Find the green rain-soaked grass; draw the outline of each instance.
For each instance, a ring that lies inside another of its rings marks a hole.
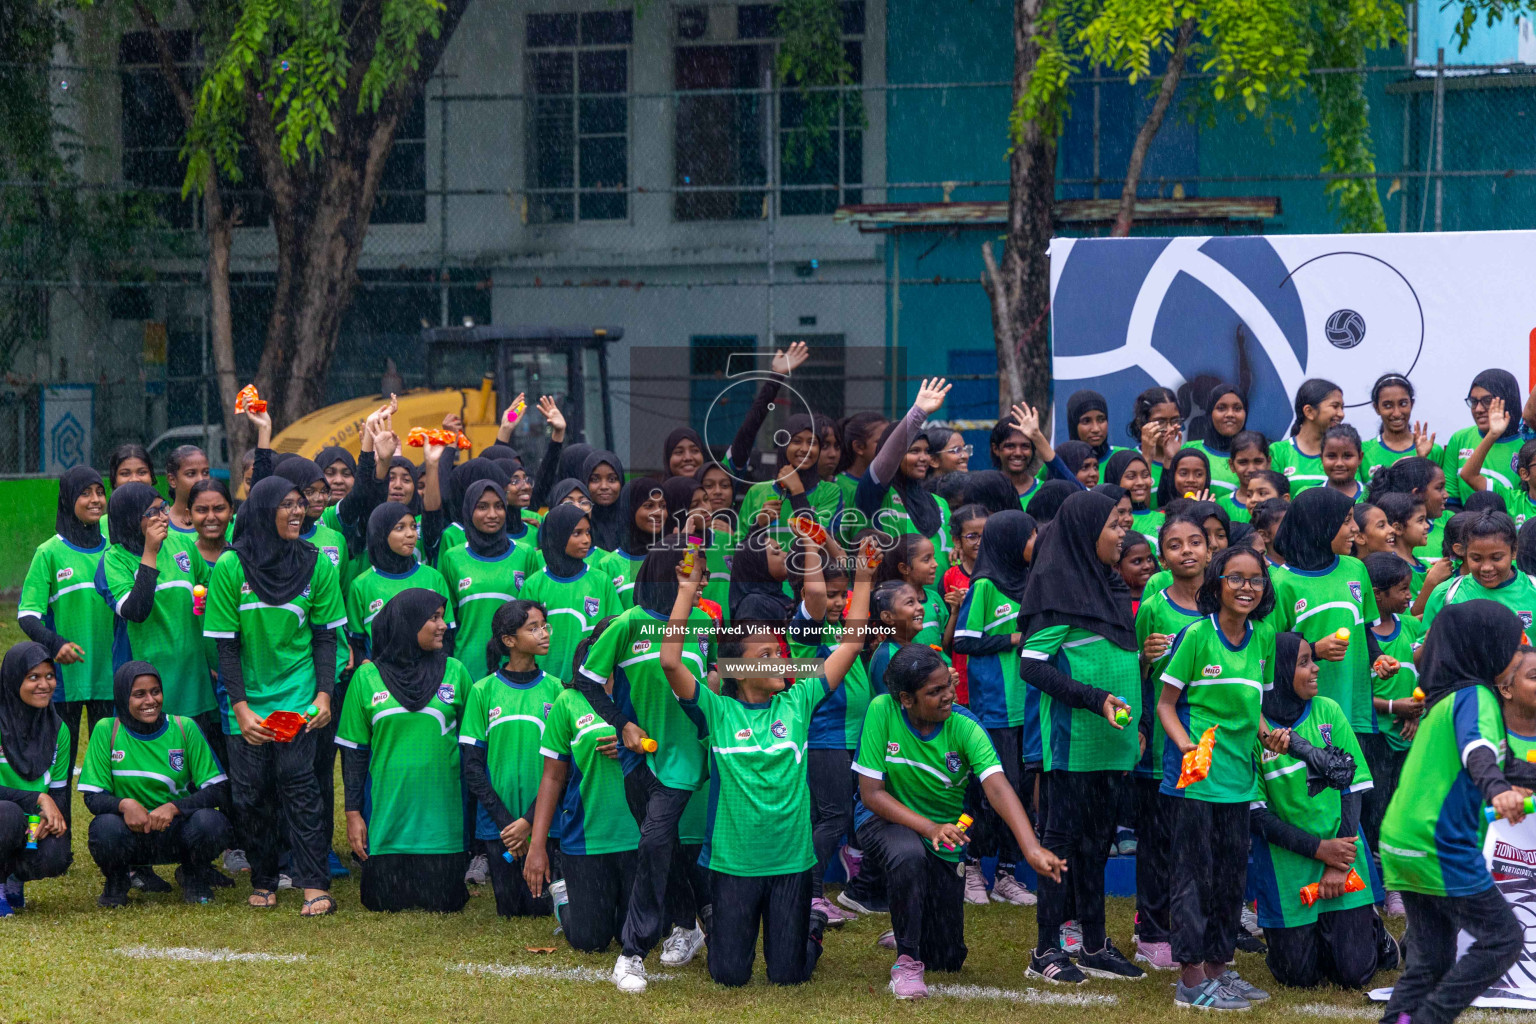
[[[893,955],[874,942],[890,918],[870,917],[831,932],[812,983],[790,989],[767,985],[759,958],[754,979],[744,989],[726,990],[709,982],[703,954],[687,967],[663,970],[653,954],[646,966],[672,976],[639,996],[619,994],[608,982],[465,973],[461,964],[586,969],[606,975],[618,951],[589,956],[576,953],[552,933],[552,919],[502,921],[487,885],[459,915],[373,914],[360,908],[355,878],[336,882],[340,912],[322,920],[300,920],[298,893],[284,890],[276,910],[247,910],[248,875],[217,894],[215,906],[187,907],[178,892],[157,896],[132,895],[129,908],[109,912],[95,907],[102,879],[88,856],[83,826],[74,831],[74,863],[66,877],[30,884],[26,910],[0,923],[0,1021],[97,1024],[296,1021],[377,1024],[388,1022],[688,1022],[729,1019],[734,1024],[836,1021],[1029,1022],[1083,1024],[1087,1021],[1188,1021],[1172,1004],[1172,973],[1155,973],[1139,983],[1098,981],[1076,988],[1025,982],[1023,972],[1036,935],[1034,910],[998,905],[966,908],[968,961],[958,974],[929,974],[928,982],[1041,995],[1051,1003],[1017,1002],[998,993],[971,998],[938,995],[921,1004],[897,1004],[885,988]],[[1239,954],[1239,970],[1275,997],[1258,1011],[1266,1021],[1371,1020],[1378,1014],[1359,992],[1281,990],[1256,955]],[[301,962],[194,962],[129,956],[134,947],[305,956]],[[1129,955],[1134,905],[1129,899],[1111,899],[1109,913],[1112,937]],[[11,604],[0,605],[0,648],[21,640]],[[1053,1002],[1079,995],[1101,997],[1086,1005]],[[73,820],[84,824],[90,817],[76,796]],[[554,954],[533,954],[528,947],[552,947]],[[337,830],[336,848],[346,850],[344,832]]]

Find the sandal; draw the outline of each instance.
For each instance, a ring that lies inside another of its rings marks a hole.
[[[326,893],[313,898],[304,900],[301,909],[301,916],[306,917],[325,916],[336,913],[337,907],[337,902],[330,894]],[[307,913],[311,907],[323,901],[329,904],[328,908],[322,911]]]
[[[273,909],[277,904],[277,892],[274,890],[257,888],[253,889],[248,899],[248,906],[255,909]],[[263,901],[259,903],[253,901],[258,898]]]

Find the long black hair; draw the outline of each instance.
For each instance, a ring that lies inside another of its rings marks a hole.
[[[1133,416],[1127,426],[1127,432],[1135,445],[1139,446],[1141,442],[1141,431],[1150,418],[1151,409],[1158,404],[1171,403],[1178,407],[1182,418],[1183,410],[1179,405],[1176,393],[1167,387],[1153,386],[1136,395],[1133,406]]]
[[[840,422],[839,431],[842,440],[836,472],[843,473],[854,463],[856,457],[853,448],[855,442],[866,443],[889,421],[883,414],[871,411],[863,411],[851,415]]]
[[[502,641],[503,636],[514,634],[528,621],[530,611],[537,610],[548,619],[548,610],[542,603],[525,599],[514,599],[504,603],[494,614],[491,626],[491,633],[485,652],[487,673],[496,673],[510,654],[510,649]]]
[[[1229,546],[1212,557],[1197,597],[1197,608],[1202,615],[1214,615],[1221,611],[1222,578],[1227,574],[1227,566],[1236,557],[1245,556],[1256,559],[1265,582],[1258,601],[1248,617],[1248,622],[1259,621],[1266,617],[1275,606],[1275,594],[1266,559],[1247,546],[1233,547]]]
[[[1401,493],[1415,496],[1422,500],[1434,480],[1435,473],[1445,471],[1429,459],[1415,455],[1400,460],[1379,470],[1373,477],[1369,486],[1369,499],[1375,501],[1378,496],[1390,493]]]
[[[1289,436],[1294,437],[1298,434],[1302,424],[1306,421],[1304,411],[1306,407],[1320,408],[1323,401],[1334,391],[1342,392],[1341,388],[1331,381],[1320,378],[1310,378],[1302,383],[1295,396],[1293,404],[1294,419],[1289,431]]]

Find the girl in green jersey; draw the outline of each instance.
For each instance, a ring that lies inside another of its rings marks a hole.
[[[1518,449],[1532,436],[1522,422],[1522,391],[1514,375],[1504,369],[1488,369],[1474,377],[1465,400],[1472,414],[1474,424],[1457,431],[1450,437],[1441,453],[1440,464],[1446,475],[1449,501],[1453,505],[1463,505],[1472,488],[1463,469],[1479,447],[1484,448],[1484,462],[1480,472],[1494,483],[1512,490],[1518,483],[1514,470]],[[1495,427],[1493,409],[1496,400],[1504,412],[1502,430]]]
[[[1250,509],[1262,499],[1281,496],[1280,484],[1286,484],[1283,493],[1289,495],[1289,486],[1282,474],[1277,474],[1279,479],[1259,492],[1253,486],[1260,474],[1270,470],[1269,442],[1261,432],[1245,430],[1232,439],[1228,455],[1222,459],[1215,459],[1211,462],[1213,477],[1218,482],[1224,478],[1234,483],[1233,489],[1225,491],[1216,499],[1234,521],[1247,522],[1250,518]]]
[[[920,431],[923,420],[940,409],[951,387],[941,377],[922,382],[912,407],[900,421],[887,426],[881,439],[879,451],[857,486],[854,505],[858,515],[840,527],[840,535],[850,536],[863,526],[873,525],[892,535],[916,533],[930,540],[939,559],[939,576],[948,566],[941,553],[949,516],[947,504],[937,500],[923,485],[929,467],[929,447],[927,439]]]
[[[71,764],[67,759],[68,735],[52,701],[57,684],[53,661],[44,645],[28,641],[10,647],[0,665],[0,776],[0,876],[16,879],[0,895],[0,917],[10,916],[22,882],[64,874],[71,861],[69,823],[65,809]],[[27,849],[28,818],[32,814],[42,819],[35,849]]]
[[[380,505],[370,514],[367,535],[368,568],[352,581],[347,596],[348,639],[352,646],[354,663],[359,665],[371,657],[372,624],[388,601],[401,591],[412,588],[433,590],[448,600],[448,587],[438,570],[421,563],[416,557],[419,534],[416,518],[407,505],[389,501]],[[452,618],[449,614],[450,631],[447,643],[453,643]]]
[[[1352,513],[1356,526],[1356,539],[1352,545],[1351,555],[1362,560],[1372,554],[1379,553],[1395,554],[1395,535],[1384,511],[1373,504],[1360,503],[1353,506]]]
[[[821,679],[801,679],[747,676],[724,681],[732,697],[714,693],[684,664],[683,649],[705,568],[696,558],[691,575],[683,575],[680,549],[663,561],[673,566],[678,582],[659,662],[674,695],[684,708],[698,712],[717,741],[710,746],[709,828],[700,861],[709,871],[711,918],[709,973],[717,983],[736,987],[750,980],[759,933],[763,936],[765,966],[770,983],[795,985],[808,980],[820,955],[827,916],[811,908],[811,872],[815,864],[805,752],[815,707],[841,684],[864,645],[856,631],[827,655]],[[770,665],[783,659],[777,632],[758,627],[722,645],[721,656]],[[861,558],[847,615],[855,623],[867,618],[871,568]]]
[[[785,444],[776,444],[777,469],[773,479],[752,484],[747,490],[741,505],[739,535],[743,536],[752,529],[766,528],[781,546],[787,548],[795,536],[789,525],[792,516],[807,515],[829,531],[842,507],[842,494],[836,484],[820,479],[817,468],[820,452],[817,428],[825,420],[808,414],[796,414],[786,419],[776,436],[785,440]]]
[[[1531,493],[1536,484],[1536,475],[1532,469],[1536,463],[1536,440],[1524,441],[1515,451],[1507,466],[1498,460],[1490,461],[1489,456],[1496,443],[1507,449],[1510,445],[1503,441],[1515,412],[1506,408],[1502,399],[1495,397],[1490,400],[1487,430],[1475,449],[1459,468],[1464,506],[1472,493],[1490,491],[1502,498],[1519,526],[1536,510],[1536,502]]]
[[[89,851],[104,877],[104,890],[98,902],[103,907],[126,906],[132,865],[175,864],[186,903],[212,903],[210,860],[226,847],[233,833],[229,821],[218,808],[227,802],[229,783],[195,721],[164,712],[161,676],[152,663],[131,660],[118,668],[114,677],[115,717],[97,724],[80,775],[80,791],[93,818],[89,828]]]
[[[1448,517],[1444,515],[1448,501],[1447,478],[1442,468],[1426,458],[1410,455],[1379,471],[1372,480],[1369,491],[1369,500],[1375,501],[1379,496],[1389,493],[1407,494],[1424,503],[1429,526],[1422,544],[1413,549],[1413,556],[1430,563],[1442,557],[1443,529]],[[1449,575],[1449,566],[1444,571]]]
[[[1138,452],[1147,465],[1151,476],[1151,488],[1147,500],[1147,507],[1157,508],[1157,489],[1167,466],[1182,446],[1182,412],[1176,395],[1171,389],[1161,386],[1153,386],[1137,395],[1133,405],[1133,415],[1126,427],[1126,433],[1135,447],[1129,450]],[[1105,482],[1115,482],[1112,477],[1105,475]]]
[[[81,712],[85,712],[89,728],[111,714],[113,611],[95,592],[95,573],[108,544],[99,526],[108,506],[100,474],[89,467],[75,467],[65,472],[59,482],[59,497],[55,520],[56,535],[38,546],[23,582],[17,613],[19,626],[29,639],[43,645],[50,653],[62,694],[60,711],[69,730],[70,764],[75,764]]]
[[[1475,513],[1469,512],[1458,514],[1468,519],[1465,527],[1463,575],[1441,584],[1431,595],[1426,605],[1423,620],[1426,633],[1432,632],[1446,606],[1478,598],[1492,599],[1516,614],[1525,629],[1530,629],[1536,618],[1536,581],[1517,570],[1514,557],[1519,538],[1511,519],[1504,513],[1490,509]]]
[[[149,453],[143,446],[135,443],[125,443],[114,450],[108,460],[107,485],[114,488],[128,482],[142,482],[154,487],[157,483]]]
[[[545,565],[525,580],[519,596],[539,603],[548,609],[551,633],[549,653],[538,657],[539,666],[559,678],[566,678],[573,673],[572,658],[578,645],[601,619],[623,612],[623,607],[609,580],[589,566],[587,558],[592,549],[591,527],[587,512],[572,503],[552,506],[539,531],[539,542]]]
[[[413,588],[392,597],[375,621],[373,659],[360,669],[349,688],[336,741],[342,749],[347,835],[350,847],[363,864],[359,901],[367,910],[395,911],[416,908],[439,913],[460,911],[469,897],[464,883],[463,806],[460,787],[459,726],[471,686],[468,670],[445,652],[444,598],[433,591]]]
[[[625,473],[623,464],[615,453],[605,450],[594,450],[583,460],[579,479],[583,482],[591,496],[593,506],[590,515],[594,547],[606,552],[617,549],[625,534],[619,504]]]
[[[842,494],[844,509],[854,509],[857,485],[880,449],[880,438],[889,421],[881,412],[861,411],[844,418],[840,423],[842,445],[834,479]]]
[[[786,591],[785,583],[789,578],[789,562],[792,553],[783,548],[763,529],[751,531],[737,547],[730,564],[732,574],[729,591],[730,622],[759,621],[783,625],[788,623],[795,610],[795,601]]]
[[[200,481],[209,478],[209,462],[206,454],[195,445],[181,445],[166,455],[165,470],[168,486],[173,499],[170,509],[170,529],[176,533],[189,537],[195,534],[195,527],[191,518],[189,502],[191,488]]]
[[[538,669],[536,657],[549,651],[549,630],[545,608],[528,600],[511,600],[497,610],[484,654],[488,675],[476,683],[470,693],[459,738],[467,787],[478,805],[474,837],[488,864],[500,917],[541,916],[551,913],[550,900],[533,897],[515,860],[526,856],[535,815],[535,802],[544,766],[540,749],[550,713],[563,688],[561,680]],[[555,821],[548,836],[556,845],[551,852],[557,876],[560,823]]]
[[[1329,428],[1343,422],[1345,412],[1342,391],[1334,382],[1313,377],[1303,382],[1294,399],[1295,414],[1288,438],[1273,442],[1270,449],[1272,468],[1284,474],[1289,481],[1292,496],[1296,496],[1306,489],[1323,485],[1328,480],[1322,462],[1324,435]]]
[[[1372,387],[1372,405],[1380,418],[1380,429],[1377,436],[1366,441],[1360,475],[1363,482],[1370,484],[1379,472],[1402,459],[1416,455],[1441,462],[1443,449],[1435,443],[1435,436],[1428,425],[1413,420],[1415,389],[1410,381],[1401,374],[1390,372],[1379,377]]]
[[[1525,793],[1513,785],[1531,786],[1528,764],[1505,759],[1506,731],[1496,688],[1520,664],[1521,624],[1512,613],[1492,601],[1476,600],[1446,608],[1443,624],[1428,637],[1420,663],[1426,710],[1404,766],[1401,785],[1389,808],[1381,830],[1383,874],[1387,888],[1402,891],[1413,945],[1407,968],[1396,982],[1381,1020],[1447,1024],[1515,964],[1524,946],[1524,929],[1491,875],[1483,852],[1487,830],[1485,806],[1515,825],[1524,819]],[[1465,929],[1473,944],[1458,958],[1458,934]]]
[[[876,575],[876,585],[894,581],[905,582],[924,596],[924,616],[921,628],[911,641],[923,644],[943,644],[951,610],[938,589],[938,563],[933,543],[925,537],[914,534],[901,534],[885,553]]]
[[[1157,488],[1156,505],[1159,509],[1166,508],[1169,503],[1179,498],[1194,500],[1211,493],[1212,479],[1211,461],[1199,447],[1185,447],[1175,453],[1162,474]],[[1216,500],[1213,494],[1211,500]]]
[[[1276,636],[1274,686],[1262,697],[1263,721],[1268,729],[1285,736],[1286,750],[1256,744],[1252,754],[1259,759],[1258,797],[1249,813],[1254,837],[1252,871],[1258,892],[1258,918],[1268,946],[1266,962],[1278,983],[1292,987],[1313,988],[1325,980],[1344,988],[1364,989],[1377,970],[1396,967],[1397,951],[1375,911],[1371,886],[1349,893],[1344,886],[1349,871],[1370,879],[1369,850],[1361,826],[1362,796],[1373,792],[1373,779],[1342,709],[1317,693],[1317,665],[1305,640],[1289,631]],[[1287,752],[1291,733],[1317,747],[1331,746],[1350,754],[1355,761],[1353,780],[1343,792],[1331,787],[1313,793],[1303,764]],[[1319,887],[1317,900],[1309,905],[1301,900],[1300,889],[1315,884]],[[1378,951],[1385,950],[1387,962],[1380,962]]]
[[[456,624],[453,650],[461,650],[466,658],[478,659],[492,637],[491,622],[498,608],[515,597],[528,579],[539,569],[531,549],[514,544],[505,532],[508,514],[503,487],[490,480],[478,480],[465,489],[462,512],[466,544],[443,553],[439,563],[444,579],[448,583],[453,620]]]
[[[1430,567],[1416,555],[1416,550],[1422,547],[1427,537],[1429,524],[1424,502],[1411,495],[1394,492],[1379,494],[1373,492],[1371,502],[1382,511],[1393,534],[1392,553],[1410,569],[1410,605],[1421,590]]]
[[[1156,535],[1164,520],[1164,514],[1150,510],[1154,486],[1154,476],[1145,457],[1139,451],[1124,449],[1114,452],[1105,466],[1103,475],[1104,484],[1117,486],[1130,501],[1130,527],[1155,543]]]
[[[701,539],[708,573],[702,591],[704,601],[711,602],[720,609],[721,625],[729,621],[729,593],[731,577],[730,559],[734,552],[733,532],[726,526],[726,517],[715,518],[710,486],[702,481],[715,479],[711,472],[724,473],[719,467],[712,464],[699,471],[698,478],[672,477],[664,481],[662,488],[668,511],[668,529],[688,541],[692,538]]]
[[[1328,486],[1355,502],[1364,501],[1366,489],[1359,479],[1363,454],[1359,433],[1349,424],[1341,423],[1331,427],[1325,432],[1321,459]]]

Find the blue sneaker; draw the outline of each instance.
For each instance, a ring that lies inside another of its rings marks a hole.
[[[349,869],[343,864],[337,854],[332,850],[328,855],[328,859],[329,873],[331,878],[342,878],[349,877],[351,873]]]
[[[4,895],[0,895],[0,918],[11,916],[15,913],[14,909]]]
[[[3,887],[3,896],[9,906],[15,910],[24,909],[25,904],[24,887],[24,882],[12,874],[6,880]]]

